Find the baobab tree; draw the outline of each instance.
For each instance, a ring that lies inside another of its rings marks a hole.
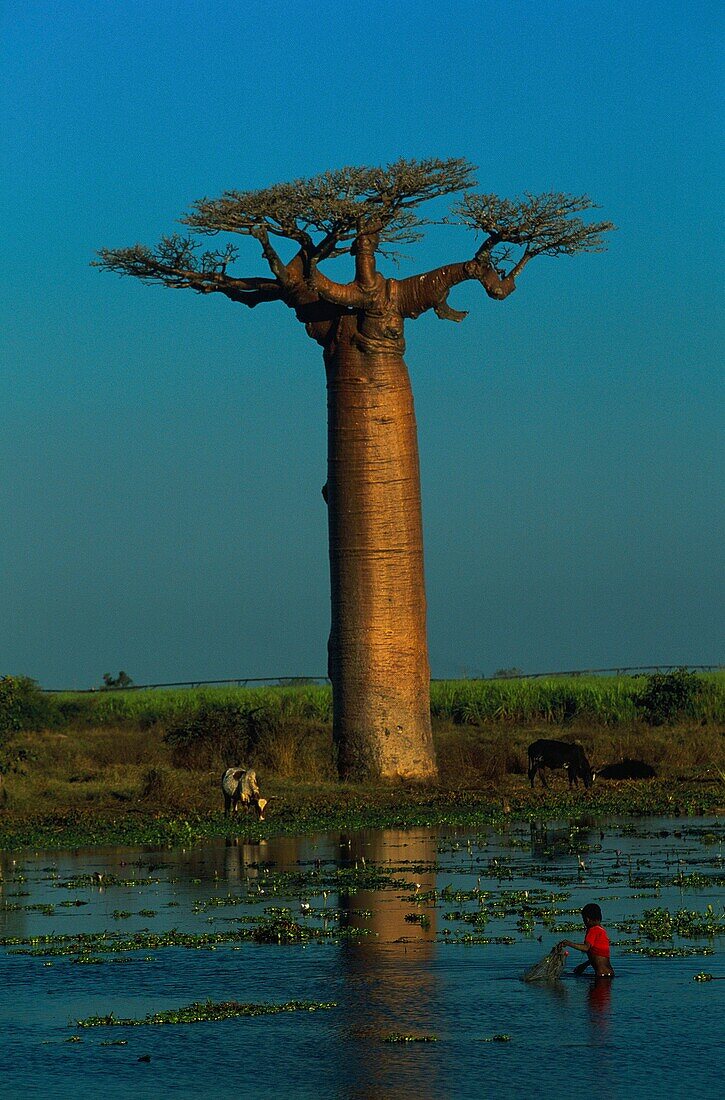
[[[589,198],[552,193],[509,200],[474,192],[473,167],[461,159],[400,160],[384,168],[350,167],[253,191],[226,191],[219,198],[198,200],[181,220],[190,232],[163,237],[158,245],[101,250],[95,265],[148,282],[222,296],[251,308],[278,301],[293,311],[309,336],[323,348],[328,393],[328,471],[323,493],[328,510],[332,616],[328,648],[328,672],[333,691],[333,728],[342,778],[433,779],[437,770],[431,733],[419,465],[412,392],[404,359],[404,323],[432,309],[440,319],[459,322],[467,315],[447,304],[450,289],[467,279],[479,282],[489,297],[500,302],[514,292],[519,275],[533,258],[602,250],[608,222],[586,223],[577,215],[594,207]],[[456,194],[460,196],[450,218],[479,232],[478,248],[468,258],[403,279],[385,277],[378,269],[378,256],[389,257],[399,244],[418,240],[426,223],[418,208],[427,201]],[[266,276],[233,274],[239,253],[234,243],[204,251],[200,238],[219,234],[252,237],[268,269]],[[353,279],[346,284],[321,271],[324,263],[345,255],[353,257]]]

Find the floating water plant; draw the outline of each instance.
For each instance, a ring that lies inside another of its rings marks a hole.
[[[73,965],[131,965],[137,961],[154,961],[149,957],[140,960],[129,958],[104,958],[100,956],[86,955],[81,955],[70,960]],[[43,965],[53,965],[47,963]]]
[[[410,913],[405,915],[404,920],[409,923],[414,923],[420,925],[421,928],[426,929],[430,927],[430,917],[424,913]]]
[[[113,887],[137,889],[142,887],[159,883],[160,879],[151,877],[135,878],[122,878],[108,873],[104,874],[95,873],[76,875],[64,880],[54,881],[53,888],[75,890],[94,887],[97,891],[99,887],[106,889]]]
[[[393,1032],[383,1037],[382,1041],[386,1043],[429,1043],[438,1041],[438,1037],[434,1035],[416,1035]]]
[[[530,910],[524,910],[517,921],[517,928],[521,931],[527,934],[531,934],[535,927],[535,918],[533,914]]]
[[[442,939],[438,942],[443,942],[451,944],[502,945],[513,945],[516,941],[514,937],[505,935],[497,936],[487,936],[470,933],[455,934],[449,930],[444,930],[441,934]]]
[[[653,947],[632,947],[625,949],[624,954],[639,954],[651,958],[669,958],[699,956],[705,956],[714,954],[714,950],[708,947],[694,946],[685,946],[683,947],[655,948]]]
[[[684,937],[716,936],[725,934],[725,912],[719,914],[715,912],[712,905],[708,905],[703,912],[682,909],[672,915],[666,908],[658,908],[645,911],[639,925],[639,931],[651,940],[671,939],[674,934]]]
[[[684,889],[691,888],[697,889],[715,887],[719,888],[725,886],[725,876],[714,873],[692,872],[686,875],[679,876],[676,882],[677,885]]]
[[[262,943],[295,943],[319,941],[339,942],[360,939],[370,934],[366,928],[344,927],[322,927],[310,924],[300,925],[288,918],[255,921],[250,927],[239,926],[232,930],[200,933],[183,932],[177,929],[161,932],[152,932],[145,929],[128,934],[108,931],[70,935],[57,934],[28,937],[0,937],[0,946],[8,946],[12,954],[37,956],[79,956],[169,948],[181,948],[201,950],[212,950],[219,946],[251,941]]]
[[[140,1019],[116,1017],[113,1013],[102,1016],[93,1016],[76,1021],[76,1026],[86,1028],[106,1026],[157,1026],[226,1020],[239,1017],[254,1017],[299,1011],[310,1012],[335,1008],[337,1002],[291,1001],[283,1004],[247,1003],[235,1001],[215,1002],[209,1000],[205,1002],[195,1002],[183,1007],[150,1014]]]
[[[314,938],[315,934],[312,929],[295,922],[291,917],[281,916],[264,922],[253,930],[252,937],[257,943],[297,943],[309,941]]]

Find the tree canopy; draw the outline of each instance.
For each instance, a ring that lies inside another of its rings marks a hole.
[[[333,293],[337,285],[316,274],[319,263],[358,250],[365,238],[367,252],[392,255],[397,245],[419,241],[425,226],[432,223],[418,211],[422,204],[448,195],[461,195],[444,221],[467,226],[483,237],[462,278],[478,277],[492,297],[502,297],[513,288],[515,279],[532,257],[604,250],[604,234],[615,227],[609,222],[585,222],[579,215],[597,208],[590,198],[553,192],[510,199],[475,192],[475,167],[462,159],[400,160],[385,167],[348,167],[251,191],[227,190],[219,198],[201,198],[180,221],[192,232],[163,237],[154,248],[139,244],[125,248],[100,250],[95,266],[173,288],[189,288],[201,293],[219,293],[250,306],[273,300],[290,300],[293,281],[299,290],[300,278],[313,294],[332,302],[345,296]],[[239,260],[239,248],[230,242],[217,249],[203,249],[201,238],[220,234],[249,236],[258,242],[270,274],[237,276],[230,270]],[[435,308],[440,316],[457,321],[466,315],[447,307],[444,295],[457,278],[434,300],[419,294],[406,315],[415,316],[425,308]],[[298,269],[293,272],[276,251],[275,238],[289,240],[297,246]]]

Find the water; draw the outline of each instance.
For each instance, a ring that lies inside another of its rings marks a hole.
[[[0,945],[0,1031],[3,1041],[0,1087],[3,1097],[102,1095],[107,1100],[123,1097],[222,1097],[238,1091],[260,1100],[283,1097],[380,1098],[557,1097],[713,1097],[721,1095],[724,981],[693,982],[700,970],[724,977],[723,938],[680,938],[650,946],[709,947],[712,955],[664,958],[625,953],[645,909],[722,910],[723,830],[715,818],[606,824],[579,823],[529,829],[528,824],[473,834],[421,829],[271,840],[263,844],[207,843],[190,850],[111,849],[71,852],[0,854],[0,937],[23,939],[105,931],[129,937],[138,930],[228,933],[270,906],[286,906],[302,926],[369,930],[361,940],[299,944],[220,943],[213,948],[159,946],[109,955],[91,950],[99,964],[78,965],[71,956],[13,954],[18,945]],[[588,900],[600,902],[613,945],[614,982],[571,977],[571,967],[585,956],[571,951],[568,975],[550,988],[523,984],[519,975],[561,939],[584,939],[578,911]],[[337,1003],[333,1009],[171,1026],[78,1028],[76,1021],[96,1014],[135,1018],[205,1000],[277,1003],[299,1000]],[[526,890],[530,901],[556,910],[559,925],[575,924],[578,930],[552,931],[537,918],[531,930],[521,923],[527,900],[510,892]],[[436,1043],[384,1043],[391,1033],[437,1036]],[[515,939],[513,943],[454,943],[470,933]],[[484,928],[456,918],[485,908],[493,913]],[[377,870],[389,878],[366,889]],[[502,1032],[509,1042],[485,1041]],[[214,898],[241,904],[209,904]]]

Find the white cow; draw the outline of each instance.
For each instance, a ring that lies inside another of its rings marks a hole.
[[[225,817],[237,811],[240,804],[246,808],[253,806],[260,821],[264,820],[264,809],[269,800],[260,797],[260,793],[255,771],[239,766],[227,768],[222,777],[222,789],[224,797]]]

